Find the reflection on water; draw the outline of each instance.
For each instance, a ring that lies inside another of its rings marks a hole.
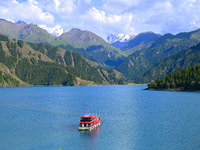
[[[88,145],[90,148],[91,149],[96,149],[99,142],[99,138],[101,127],[101,126],[98,127],[92,130],[80,131],[79,130],[80,134],[80,139],[84,141],[87,140]]]
[[[82,130],[79,130],[80,134],[81,135],[94,136],[98,135],[100,133],[97,133],[101,131],[100,130],[101,126],[98,127],[91,130],[84,130],[86,131]]]

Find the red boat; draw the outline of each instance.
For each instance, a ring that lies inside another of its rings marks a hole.
[[[78,129],[81,130],[91,130],[101,125],[101,118],[99,114],[97,117],[95,115],[87,113],[87,114],[82,115],[81,117],[80,124]]]

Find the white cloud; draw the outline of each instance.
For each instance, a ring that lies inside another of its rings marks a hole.
[[[58,0],[54,0],[55,6],[56,4],[56,9],[59,9],[60,3],[60,1]]]
[[[18,20],[22,20],[28,23],[32,23],[46,25],[47,30],[52,33],[55,31],[59,34],[61,33],[63,27],[69,29],[75,27],[80,28],[84,30],[89,30],[97,34],[102,36],[106,34],[113,33],[113,34],[124,33],[126,34],[131,32],[135,34],[146,31],[152,31],[163,34],[168,32],[172,33],[176,33],[186,31],[190,31],[196,29],[200,27],[200,0],[128,0],[58,0],[28,0],[25,2],[19,2],[16,0],[9,0],[5,1],[2,1],[0,7],[0,18],[12,20],[16,21]],[[62,27],[61,28],[57,26],[59,23]],[[52,28],[56,27],[56,29]]]
[[[140,0],[104,0],[102,1],[108,5],[119,5],[120,7],[124,6],[133,7],[131,6],[136,6],[142,1]]]
[[[98,10],[97,8],[93,7],[87,12],[87,13],[81,16],[81,20],[84,20],[84,22],[86,26],[90,25],[90,30],[105,38],[105,34],[107,34],[114,33],[112,34],[121,33],[128,33],[135,34],[135,32],[134,27],[131,27],[130,24],[132,20],[133,22],[134,16],[134,15],[130,13],[125,13],[121,15],[116,15],[108,13],[102,10]]]
[[[47,10],[49,12],[57,14],[60,17],[65,18],[69,18],[70,15],[74,12],[76,7],[76,2],[77,4],[76,0],[40,0],[38,6],[43,9]]]
[[[118,15],[108,14],[104,11],[103,10],[99,10],[94,7],[92,7],[87,13],[82,16],[82,18],[87,19],[87,18],[89,19],[93,19],[93,21],[95,21],[103,23],[116,23],[121,21],[122,20],[122,16]]]
[[[95,20],[98,21],[105,23],[106,21],[106,16],[104,15],[106,15],[104,11],[102,11],[98,10],[94,7],[90,9],[87,16],[85,17],[89,17],[89,16]]]
[[[37,6],[38,4],[39,3],[35,0],[28,0],[27,2],[19,3],[18,1],[14,0],[9,0],[5,2],[4,1],[4,5],[1,5],[0,8],[0,17],[3,18],[17,21],[18,20],[23,20],[30,23],[53,23],[54,21],[54,16],[48,12],[43,11],[42,9]]]
[[[59,25],[57,25],[53,27],[48,27],[45,25],[40,25],[38,26],[48,31],[48,33],[49,33],[57,37],[64,33],[65,32],[67,31],[65,30]]]
[[[153,7],[150,9],[157,11],[154,13],[172,13],[173,11],[173,5],[168,1],[166,2],[160,2],[156,3],[154,7]]]
[[[91,4],[92,0],[84,0],[85,3],[90,4]]]
[[[177,34],[175,33],[186,31],[190,31],[200,27],[198,23],[200,19],[199,16],[200,12],[199,7],[200,9],[200,6],[197,1],[193,0],[194,1],[188,0],[178,0],[176,1],[164,1],[155,3],[152,7],[147,10],[146,14],[148,14],[149,15],[142,14],[142,16],[146,16],[144,18],[144,22],[141,26],[147,26],[151,29],[153,29],[153,26],[157,26],[157,31],[163,34],[166,33],[172,33]]]

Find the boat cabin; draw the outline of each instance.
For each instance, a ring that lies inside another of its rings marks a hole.
[[[100,116],[96,117],[95,115],[91,114],[85,114],[81,116],[79,127],[80,130],[91,129],[96,127],[100,125],[101,124],[101,120]]]

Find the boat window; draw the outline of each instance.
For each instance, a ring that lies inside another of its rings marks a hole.
[[[84,127],[84,123],[80,123],[79,127]]]
[[[84,122],[89,122],[93,120],[92,116],[91,118],[81,118],[81,121]]]
[[[79,127],[90,127],[92,125],[89,123],[81,123],[80,122]]]

